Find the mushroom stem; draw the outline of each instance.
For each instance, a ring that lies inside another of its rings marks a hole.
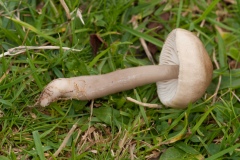
[[[179,65],[152,65],[150,66],[144,66],[124,69],[101,75],[84,76],[69,78],[60,78],[55,80],[48,84],[40,96],[37,103],[43,106],[47,106],[52,102],[62,98],[68,99],[89,100],[99,98],[111,94],[127,90],[132,89],[139,86],[165,80],[176,79],[178,78],[179,70]]]

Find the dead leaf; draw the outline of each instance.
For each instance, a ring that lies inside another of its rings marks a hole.
[[[107,44],[98,34],[91,34],[90,37],[90,44],[93,50],[93,53],[95,56],[101,47],[107,48],[108,45]]]
[[[150,29],[155,29],[153,31],[157,33],[158,32],[164,28],[164,25],[161,23],[154,21],[155,22],[150,22],[147,24],[147,28]],[[170,13],[168,12],[166,12],[160,15],[160,19],[162,19],[164,21],[168,21],[170,18]]]
[[[153,55],[157,53],[158,53],[158,49],[157,46],[149,42],[150,43],[147,43],[148,48],[151,54]]]
[[[234,60],[230,60],[229,63],[230,70],[231,69],[235,69],[240,68],[240,63]]]
[[[164,21],[168,21],[170,18],[170,12],[166,12],[160,15],[161,19],[166,20]]]

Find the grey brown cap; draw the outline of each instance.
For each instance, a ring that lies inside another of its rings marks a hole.
[[[157,82],[157,89],[158,95],[161,101],[164,105],[176,108],[183,108],[187,107],[189,103],[194,102],[200,98],[204,94],[212,79],[213,66],[212,65],[211,60],[205,48],[199,38],[192,33],[186,30],[177,28],[170,33],[167,38],[162,49],[159,61],[159,65],[179,65],[179,72],[178,79],[174,79],[165,81]]]

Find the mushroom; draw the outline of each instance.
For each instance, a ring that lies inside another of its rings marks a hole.
[[[213,67],[209,56],[202,43],[196,35],[186,30],[178,28],[172,31],[168,36],[163,46],[159,60],[159,65],[153,65],[129,68],[115,71],[113,72],[101,75],[83,76],[68,78],[61,78],[54,80],[47,85],[41,94],[36,104],[44,107],[50,104],[50,103],[59,99],[68,99],[89,100],[99,98],[111,94],[135,88],[136,87],[156,82],[157,86],[157,92],[160,99],[163,104],[169,107],[178,108],[183,108],[187,107],[189,103],[192,103],[199,99],[204,93],[211,81],[212,77]]]

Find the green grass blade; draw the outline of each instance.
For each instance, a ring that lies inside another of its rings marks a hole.
[[[139,108],[142,116],[144,120],[147,125],[148,127],[149,125],[149,124],[145,109],[143,106],[139,105]],[[141,102],[142,101],[137,91],[135,89],[134,91],[137,101]]]
[[[0,28],[2,33],[6,35],[5,36],[12,40],[14,42],[18,44],[19,45],[23,44],[22,43],[22,41],[18,38],[16,38],[16,34],[14,32],[1,27]]]
[[[196,24],[207,18],[208,15],[219,2],[221,0],[215,0],[211,2],[211,3],[202,14],[199,18],[192,22],[191,24]],[[186,24],[188,25],[183,26],[183,28],[187,28],[190,24]]]
[[[151,43],[157,45],[155,46],[161,47],[163,46],[163,42],[153,37],[146,34],[133,29],[123,25],[120,25],[119,27],[120,29],[130,33],[136,36],[137,37],[142,38]]]
[[[11,100],[11,102],[14,102],[16,100],[26,87],[26,83],[30,83],[31,82],[31,78],[30,80],[27,80],[27,82],[22,82],[24,83],[19,86],[17,91],[14,96]]]
[[[98,60],[106,54],[107,54],[110,48],[107,49],[103,51],[99,54],[89,63],[88,67],[92,68],[98,61]]]
[[[181,17],[183,4],[183,0],[181,0],[179,4],[177,15],[176,29],[177,28],[178,28],[180,24]]]
[[[41,90],[43,89],[43,86],[40,79],[40,76],[38,76],[37,71],[37,69],[34,65],[34,63],[30,55],[28,53],[28,57],[27,62],[28,62],[32,72],[32,75],[36,83]]]
[[[41,160],[45,160],[44,152],[40,137],[39,132],[37,131],[33,131],[32,134],[33,134],[33,138],[37,153],[40,159]]]
[[[49,0],[47,0],[47,1],[44,5],[41,11],[41,13],[39,17],[36,21],[37,23],[36,22],[36,27],[39,31],[41,29],[44,17],[45,17],[46,12],[46,8],[49,7]]]
[[[10,88],[14,85],[21,82],[26,78],[32,74],[33,73],[28,73],[28,74],[21,76],[18,78],[4,85],[0,85],[0,91],[7,88]]]
[[[58,78],[64,78],[64,75],[62,73],[58,68],[54,67],[52,69],[55,74]]]
[[[218,58],[220,66],[221,67],[225,67],[227,62],[226,58],[227,59],[225,52],[225,45],[222,37],[219,32],[217,32],[218,46],[218,53],[219,57]]]
[[[167,144],[175,142],[181,140],[185,134],[187,129],[188,123],[188,117],[187,112],[184,112],[185,117],[184,122],[184,126],[181,131],[174,136],[169,138],[162,142],[163,144]]]
[[[207,117],[215,107],[211,107],[213,108],[209,108],[201,117],[196,124],[191,130],[192,133],[195,133],[197,130],[202,124]]]
[[[229,26],[214,19],[209,17],[207,17],[206,20],[213,24],[214,24],[222,28],[232,32],[235,33],[240,34],[240,30],[237,28],[229,27]]]
[[[50,42],[55,44],[58,45],[59,45],[59,40],[47,35],[39,30],[33,26],[27,23],[20,20],[16,19],[12,17],[6,17],[8,18],[14,22],[30,30],[35,33],[44,38]]]
[[[215,160],[224,155],[230,152],[232,152],[236,149],[240,147],[240,144],[237,144],[233,146],[221,151],[214,155],[209,157],[209,158],[204,159],[206,160]]]
[[[4,156],[0,156],[0,159],[3,160],[10,160],[10,159]]]
[[[0,103],[2,103],[3,104],[11,107],[12,105],[12,103],[10,101],[6,100],[0,99]]]

